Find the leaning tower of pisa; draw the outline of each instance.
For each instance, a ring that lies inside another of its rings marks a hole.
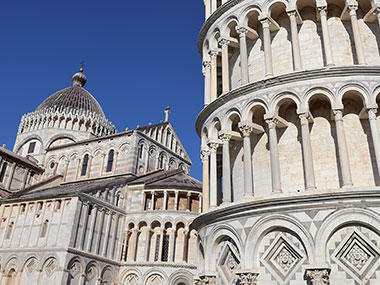
[[[203,213],[193,222],[199,233],[198,284],[253,284],[264,285],[380,284],[380,146],[378,109],[380,98],[380,2],[367,0],[205,0],[206,19],[200,33],[198,46],[203,62],[203,72],[205,81],[204,106],[196,120],[196,128],[201,140],[201,156],[203,164]]]

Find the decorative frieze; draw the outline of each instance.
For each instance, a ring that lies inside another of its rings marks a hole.
[[[237,278],[241,285],[256,285],[259,273],[255,272],[247,271],[238,271],[234,274],[236,274]]]

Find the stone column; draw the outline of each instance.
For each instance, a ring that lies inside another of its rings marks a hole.
[[[167,205],[168,195],[168,191],[166,190],[164,190],[163,203],[163,210],[167,210]]]
[[[98,207],[97,205],[94,205],[92,209],[91,215],[91,219],[89,231],[89,237],[87,243],[87,252],[91,252],[92,245],[92,241],[94,236],[95,229],[97,217]]]
[[[358,8],[358,4],[353,4],[355,5],[348,5],[349,13],[350,16],[353,33],[354,40],[356,53],[359,65],[364,65],[366,64],[363,46],[358,22],[357,18],[356,11]]]
[[[155,198],[155,193],[153,190],[151,193],[151,202],[149,210],[154,210],[154,206],[155,200],[154,202]]]
[[[211,5],[210,0],[204,0],[205,10],[205,19],[206,19],[210,16],[211,12]]]
[[[190,234],[188,229],[185,229],[184,233],[184,237],[183,254],[183,261],[186,262],[187,262],[188,258],[188,248],[189,234]]]
[[[376,163],[379,175],[380,177],[380,140],[378,127],[376,114],[378,109],[372,108],[368,110],[368,115],[372,138],[374,150],[375,151]]]
[[[209,190],[210,192],[209,185],[209,161],[210,151],[208,150],[202,150],[201,152],[201,156],[203,167],[203,175],[202,184],[203,204],[203,211],[207,211],[209,207]]]
[[[294,65],[295,71],[298,71],[302,69],[302,62],[300,48],[298,32],[296,17],[296,12],[295,10],[287,13],[290,19],[291,32],[292,44],[293,55]]]
[[[178,205],[179,192],[177,191],[175,191],[175,197],[174,206],[174,210],[178,211],[179,208]]]
[[[269,23],[269,18],[264,18],[266,19],[261,20],[261,22],[263,30],[263,43],[264,47],[265,65],[265,74],[268,78],[268,76],[273,76],[273,71],[272,56],[271,43],[271,39]]]
[[[313,162],[312,150],[311,145],[309,125],[309,113],[304,113],[299,115],[300,120],[301,124],[302,140],[302,145],[304,165],[306,185],[306,190],[314,190],[316,186],[315,185],[315,178]]]
[[[330,283],[329,277],[330,273],[331,270],[327,268],[316,268],[314,269],[307,269],[306,272],[306,276],[310,283],[310,284],[315,285],[329,285]]]
[[[325,55],[326,65],[329,66],[333,66],[334,64],[333,55],[329,34],[327,20],[327,8],[328,7],[324,6],[322,7],[318,7],[319,15],[320,15],[322,32],[323,42]]]
[[[343,183],[342,187],[348,186],[352,186],[352,179],[351,175],[349,158],[344,129],[343,122],[343,111],[338,109],[334,110],[333,110],[336,127],[337,140],[338,146],[339,159],[342,176]]]
[[[216,151],[217,153],[218,144],[216,143],[211,143],[209,144],[210,150],[210,204],[209,208],[215,208],[217,205],[217,156]]]
[[[243,85],[249,83],[249,79],[248,60],[247,41],[246,37],[248,30],[247,28],[243,27],[238,27],[236,30],[239,35],[240,39],[239,41],[240,49],[240,57],[241,77],[241,84]]]
[[[103,171],[104,167],[106,154],[104,152],[102,155],[102,161],[101,166],[99,172],[100,170],[99,174],[100,178],[103,174]]]
[[[191,192],[188,192],[187,195],[187,211],[191,211]]]
[[[211,94],[210,95],[211,99],[210,103],[211,102],[217,99],[217,59],[218,51],[210,51],[211,67],[211,77],[210,90]]]
[[[232,201],[231,186],[231,179],[230,158],[230,148],[229,144],[231,137],[231,135],[226,134],[222,134],[218,137],[223,141],[222,167],[223,173],[223,186],[222,184],[223,190],[223,203],[231,203]]]
[[[89,209],[90,205],[87,200],[82,202],[83,206],[83,213],[82,211],[83,218],[83,222],[82,226],[83,226],[81,234],[80,242],[80,246],[79,244],[81,250],[84,250],[84,247],[86,235],[88,222],[89,214]]]
[[[230,87],[229,68],[229,64],[228,47],[230,43],[230,41],[225,39],[221,39],[220,41],[219,39],[219,45],[221,46],[222,52],[222,93],[226,93],[230,91]]]
[[[166,230],[169,236],[169,240],[168,255],[168,262],[172,262],[174,261],[175,245],[175,230],[174,228],[170,228]]]
[[[203,66],[204,84],[204,104],[206,105],[210,103],[211,101],[211,61],[209,61],[205,60],[207,61],[203,61]]]
[[[147,226],[145,239],[144,254],[144,261],[149,261],[149,249],[151,241],[151,229],[152,228],[148,227]]]
[[[132,233],[130,238],[133,237],[132,241],[131,242],[131,246],[133,249],[131,259],[132,261],[136,261],[137,257],[138,245],[138,239],[137,241],[138,236],[138,232],[139,232],[138,228],[134,227],[131,231]]]
[[[246,125],[240,125],[239,128],[243,135],[243,143],[244,153],[243,157],[244,161],[244,198],[248,200],[253,198],[253,185],[252,166],[251,147],[251,143],[250,136],[253,130],[252,126]]]
[[[275,192],[281,192],[281,181],[280,166],[279,157],[278,146],[277,133],[276,126],[278,123],[278,119],[274,118],[271,118],[266,120],[267,125],[268,123],[269,139],[270,153],[271,171],[272,191]]]
[[[235,273],[237,276],[237,280],[241,282],[239,283],[242,285],[255,285],[257,284],[257,280],[259,273],[255,273],[248,271],[238,271]]]
[[[106,231],[104,236],[104,240],[103,247],[101,255],[104,256],[106,255],[107,251],[109,237],[110,229],[112,221],[112,213],[106,209],[105,214],[107,216],[106,229],[105,229]],[[108,217],[107,215],[108,213]]]

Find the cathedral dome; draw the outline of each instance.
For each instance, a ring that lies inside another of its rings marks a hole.
[[[97,101],[87,90],[83,88],[86,82],[86,76],[82,72],[82,68],[81,71],[73,75],[72,80],[73,85],[56,92],[50,96],[41,103],[36,110],[37,112],[52,111],[62,111],[83,114],[88,112],[98,116],[98,117],[102,119],[106,119],[103,111],[100,105]]]

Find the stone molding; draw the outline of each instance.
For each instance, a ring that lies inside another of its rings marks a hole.
[[[322,79],[326,79],[334,77],[363,76],[379,76],[380,81],[380,71],[378,67],[366,66],[346,66],[342,67],[327,67],[319,69],[289,73],[260,80],[236,88],[220,96],[215,100],[211,102],[203,108],[196,119],[196,130],[200,138],[202,126],[210,115],[216,110],[230,101],[243,96],[250,95],[250,101],[256,96],[252,96],[253,91],[254,92],[262,91],[266,89],[283,85],[286,85],[297,82],[304,82],[306,86],[311,80]],[[310,88],[321,86],[320,83],[316,83],[310,82]],[[345,79],[340,82],[344,83]],[[351,79],[349,83],[353,82]],[[259,96],[258,99],[262,99]]]
[[[290,196],[275,198],[268,198],[266,199],[227,205],[223,207],[217,207],[201,214],[193,220],[193,225],[199,232],[199,228],[202,224],[202,227],[231,219],[256,215],[261,215],[265,213],[287,211],[300,209],[304,210],[306,205],[308,207],[320,205],[329,206],[334,209],[337,207],[342,205],[341,202],[349,203],[353,205],[357,203],[361,206],[360,202],[365,197],[367,203],[380,203],[380,192],[376,186],[371,190],[362,190],[356,191],[352,189],[348,192],[338,192],[332,193],[327,192],[322,194],[313,194],[298,196]]]

